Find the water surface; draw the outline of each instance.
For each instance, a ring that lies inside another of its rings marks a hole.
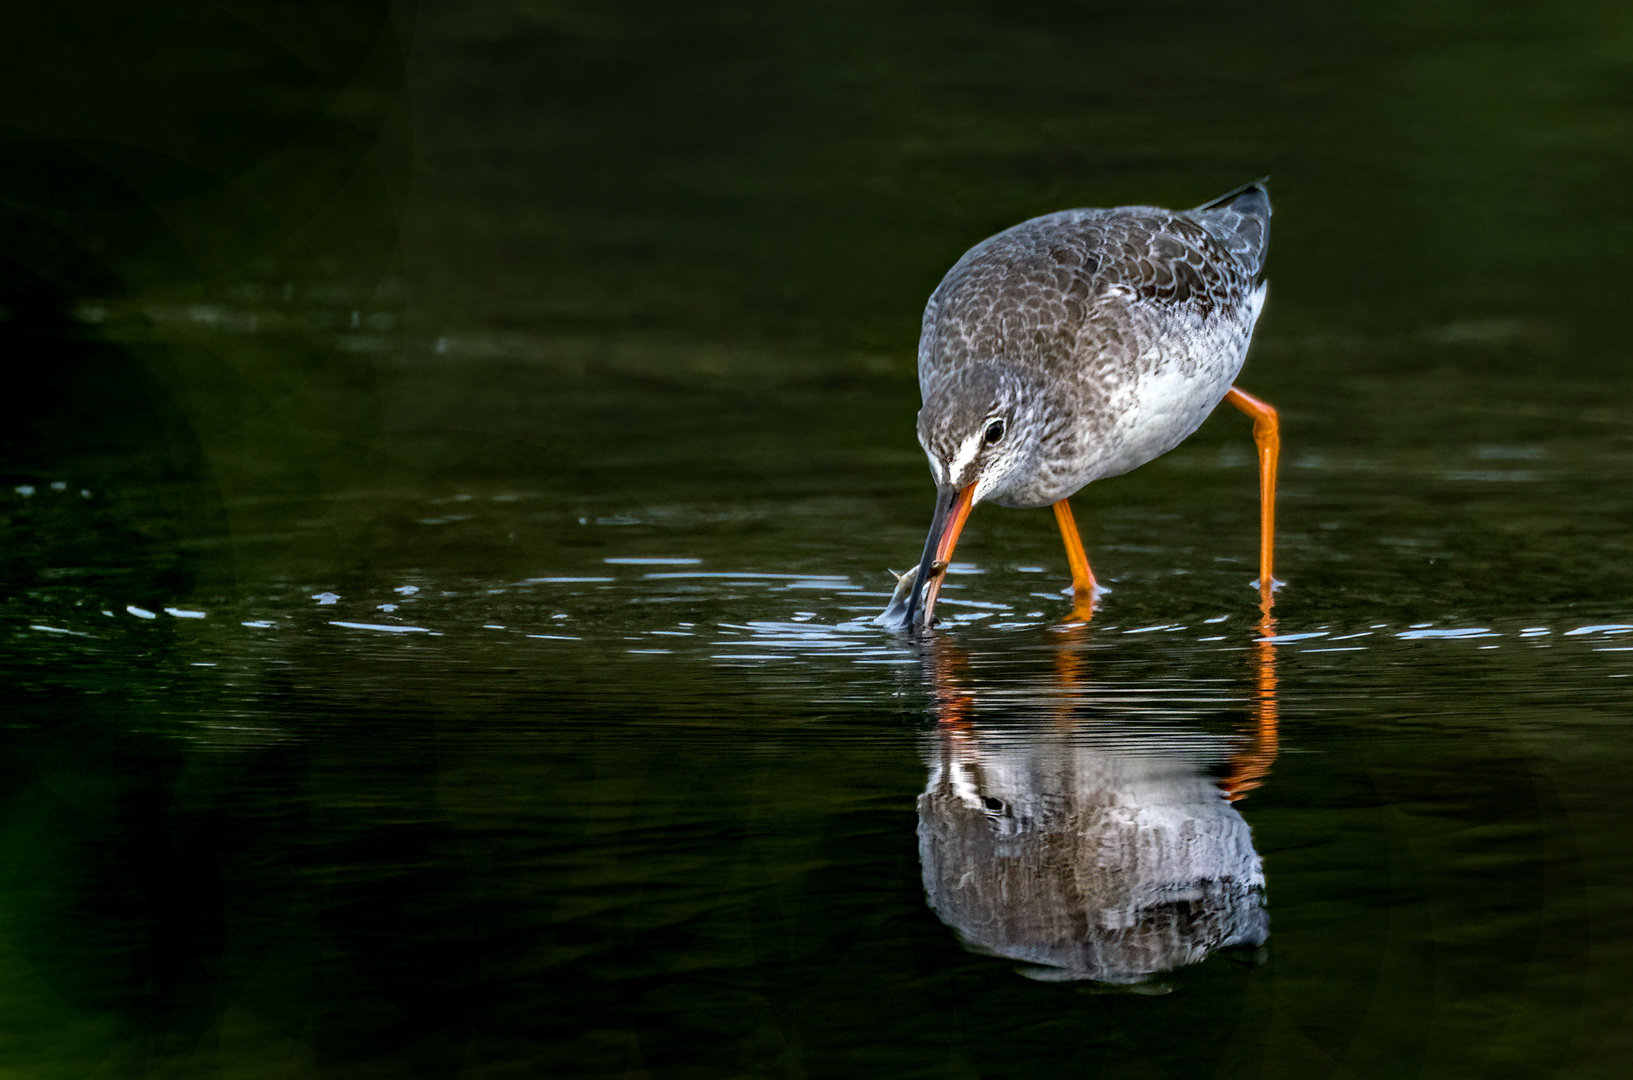
[[[1626,22],[1619,9],[1318,13],[1275,4],[1222,23],[1178,6],[1160,35],[1130,12],[533,5],[397,8],[357,3],[320,24],[260,8],[83,23],[44,13],[12,39],[64,42],[104,70],[7,113],[2,344],[13,363],[0,440],[0,621],[5,761],[0,807],[0,1030],[8,1066],[27,1076],[1620,1076],[1627,1066],[1633,851],[1625,839],[1633,667],[1633,428],[1615,281],[1625,280]],[[1269,171],[1276,205],[1268,306],[1242,384],[1282,408],[1285,448],[1275,609],[1257,606],[1255,480],[1247,421],[1221,413],[1172,455],[1075,500],[1105,595],[1091,624],[1065,628],[1067,572],[1050,514],[980,507],[962,539],[932,642],[910,642],[871,623],[920,549],[934,494],[912,432],[916,319],[938,276],[967,245],[1034,212],[1131,200],[1193,205]]]

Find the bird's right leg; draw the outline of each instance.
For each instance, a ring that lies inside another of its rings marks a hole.
[[[1254,421],[1253,431],[1258,453],[1260,485],[1261,520],[1259,585],[1263,603],[1267,606],[1273,602],[1273,593],[1276,583],[1272,575],[1275,525],[1275,500],[1280,446],[1278,413],[1273,406],[1233,386],[1224,398]]]
[[[1074,597],[1074,606],[1069,622],[1088,622],[1092,617],[1097,586],[1078,530],[1068,500],[1063,498],[1052,505],[1066,550],[1072,576]]]

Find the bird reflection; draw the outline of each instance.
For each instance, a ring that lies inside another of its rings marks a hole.
[[[1235,738],[1175,728],[1158,733],[1093,716],[1086,707],[1096,698],[1080,646],[1086,627],[1064,627],[1049,684],[1028,696],[1023,717],[979,708],[981,690],[967,681],[968,661],[955,644],[939,638],[929,644],[937,727],[929,751],[930,781],[918,801],[920,858],[929,905],[975,950],[1026,962],[1022,973],[1042,980],[1132,983],[1203,959],[1221,947],[1262,945],[1268,934],[1262,863],[1236,802],[1267,777],[1278,746],[1273,622],[1267,599],[1251,659],[1254,693],[1249,729]]]

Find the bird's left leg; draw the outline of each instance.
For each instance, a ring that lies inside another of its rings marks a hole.
[[[1275,499],[1280,444],[1278,414],[1273,406],[1233,386],[1225,399],[1254,420],[1253,432],[1258,454],[1261,504],[1260,567],[1259,586],[1262,600],[1268,605],[1276,582],[1272,575],[1274,543]]]
[[[1068,621],[1087,622],[1092,616],[1097,588],[1080,535],[1067,498],[1053,503],[1053,508],[1065,547],[1072,575],[1074,596],[1074,609]]]

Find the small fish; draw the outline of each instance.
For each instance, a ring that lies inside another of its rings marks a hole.
[[[908,604],[916,584],[920,568],[915,566],[905,572],[888,571],[897,579],[892,597],[887,606],[874,620],[876,624],[899,631],[908,629]],[[944,575],[948,564],[944,562],[933,562],[928,566],[931,579]],[[928,627],[931,609],[921,607],[918,614],[923,625]]]

